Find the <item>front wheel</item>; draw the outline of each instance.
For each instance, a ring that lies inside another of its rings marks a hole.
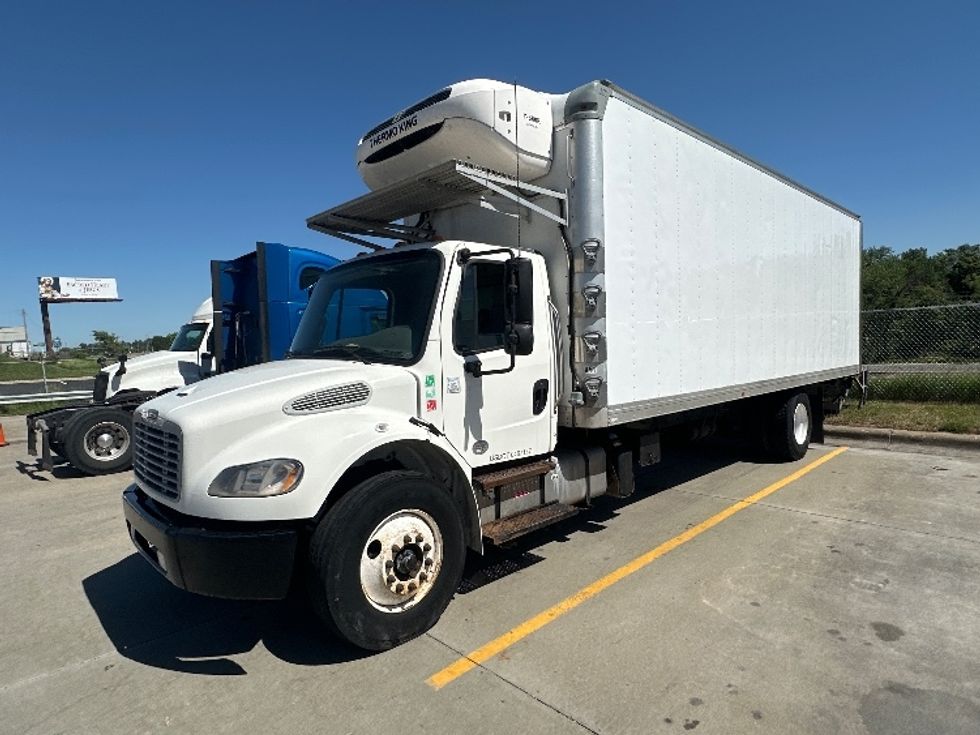
[[[115,408],[99,407],[79,411],[66,423],[63,432],[64,439],[62,453],[74,467],[90,475],[97,475],[124,470],[131,466],[132,452],[132,417],[131,412]]]
[[[461,578],[465,557],[462,525],[453,500],[446,491],[418,472],[390,471],[363,482],[341,498],[319,523],[310,542],[308,587],[312,603],[320,618],[339,636],[362,649],[383,651],[419,636],[435,624],[451,600]]]

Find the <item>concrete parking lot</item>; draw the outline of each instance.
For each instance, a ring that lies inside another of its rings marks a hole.
[[[85,479],[64,468],[52,474],[31,472],[18,419],[3,420],[11,446],[0,448],[0,731],[9,733],[222,732],[631,733],[975,733],[980,731],[980,460],[851,448],[788,482],[787,478],[831,451],[818,445],[796,465],[760,463],[740,449],[693,445],[676,451],[643,480],[643,489],[625,502],[601,497],[590,511],[470,564],[462,589],[432,632],[394,651],[369,656],[326,637],[301,602],[239,603],[200,598],[174,589],[134,554],[125,531],[119,497],[129,475]],[[666,550],[529,633],[525,622],[662,545]],[[439,671],[515,629],[512,645],[436,689],[428,681]],[[765,488],[772,492],[705,529],[700,524]]]

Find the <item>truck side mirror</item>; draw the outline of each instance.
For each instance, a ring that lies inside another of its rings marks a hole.
[[[512,355],[527,355],[532,352],[534,340],[533,327],[533,268],[531,260],[527,258],[516,257],[505,260],[506,315],[505,350]]]
[[[207,377],[211,375],[213,371],[213,355],[208,352],[202,352],[200,358],[200,370],[202,377]]]
[[[469,354],[464,357],[464,371],[475,378],[479,378],[483,376],[482,366],[482,362],[476,354]]]

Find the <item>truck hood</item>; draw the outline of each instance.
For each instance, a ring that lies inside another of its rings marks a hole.
[[[157,493],[154,498],[191,516],[244,520],[312,517],[323,502],[325,488],[365,450],[397,436],[428,434],[408,423],[420,411],[421,380],[410,368],[335,360],[291,359],[263,364],[216,376],[155,398],[141,405],[135,412],[134,459],[139,469],[142,452],[155,456],[159,432],[179,436],[179,500]],[[303,463],[304,480],[295,492],[271,498],[218,498],[208,495],[208,488],[222,470],[272,458],[291,458]]]
[[[131,372],[150,369],[184,360],[195,361],[196,353],[192,351],[188,352],[164,350],[128,358],[126,362],[127,372]],[[117,362],[104,367],[101,371],[115,374],[121,365]]]
[[[116,363],[103,368],[102,372],[109,375],[110,395],[124,389],[133,389],[147,391],[158,391],[182,386],[200,380],[200,371],[197,362],[197,353],[192,351],[171,351],[167,350],[150,353],[126,360],[126,373],[118,375],[120,364]]]
[[[243,420],[250,422],[261,416],[271,419],[273,415],[283,416],[284,406],[313,393],[356,383],[367,384],[372,394],[397,393],[397,403],[404,405],[407,397],[412,403],[412,414],[416,413],[417,380],[410,371],[396,366],[358,363],[345,361],[290,359],[252,366],[213,377],[159,397],[144,405],[146,409],[156,409],[160,415],[187,428],[199,424],[213,428],[217,425]]]

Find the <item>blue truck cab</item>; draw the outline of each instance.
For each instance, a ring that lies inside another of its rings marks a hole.
[[[286,354],[309,299],[310,291],[325,271],[339,262],[337,258],[312,250],[275,243],[258,242],[254,251],[230,260],[211,260],[212,301],[214,310],[213,355],[216,372],[225,372],[261,362],[282,359]]]

